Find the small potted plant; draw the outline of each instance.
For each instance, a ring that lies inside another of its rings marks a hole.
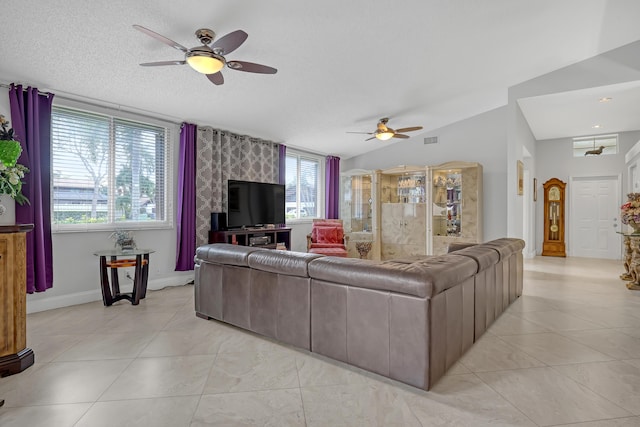
[[[115,246],[120,248],[124,252],[131,251],[136,248],[136,244],[133,235],[133,231],[119,230],[115,230],[110,236],[111,239],[115,241]]]

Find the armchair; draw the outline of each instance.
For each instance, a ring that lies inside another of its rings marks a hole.
[[[347,257],[347,253],[346,246],[348,242],[348,237],[344,233],[342,222],[340,219],[313,219],[312,232],[307,235],[307,252],[332,256],[343,257]]]

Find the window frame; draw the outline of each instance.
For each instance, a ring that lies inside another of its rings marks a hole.
[[[325,176],[326,160],[325,156],[294,149],[287,147],[285,159],[289,157],[295,157],[297,165],[296,188],[296,210],[298,214],[297,218],[286,218],[286,224],[309,223],[316,219],[324,217],[325,197]],[[301,160],[318,161],[318,182],[316,194],[316,216],[310,216],[300,217],[299,214],[301,208],[300,203]],[[285,179],[285,189],[286,187],[286,177]],[[287,209],[285,208],[285,216]]]
[[[81,114],[105,116],[111,120],[116,119],[148,126],[160,127],[165,129],[164,166],[164,208],[165,214],[163,220],[132,221],[97,223],[59,224],[54,223],[54,182],[53,155],[51,156],[50,165],[51,174],[50,181],[50,188],[51,200],[50,207],[51,229],[53,233],[94,232],[124,230],[170,229],[174,227],[174,184],[175,172],[174,168],[175,144],[174,140],[179,131],[179,124],[171,121],[96,105],[68,99],[62,99],[58,102],[54,101],[53,109],[59,108],[73,110]],[[109,186],[114,186],[116,177],[112,173],[112,165],[109,165],[110,173],[108,178]],[[109,151],[112,152],[116,149],[111,131],[109,142]],[[110,198],[108,203],[109,209],[113,209],[113,202]],[[53,149],[53,138],[50,143]]]
[[[594,150],[603,144],[598,141],[608,140],[615,139],[615,145],[605,145],[605,147],[611,147],[615,148],[615,152],[609,152],[608,153],[606,149],[600,154],[605,155],[614,155],[619,153],[619,134],[606,134],[602,135],[595,135],[580,137],[576,137],[572,138],[572,157],[586,157],[586,152],[590,150]],[[584,148],[580,147],[576,147],[576,143],[583,142],[588,142],[590,141],[592,142],[592,146]]]

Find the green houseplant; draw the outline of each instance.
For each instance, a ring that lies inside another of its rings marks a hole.
[[[17,161],[22,151],[20,143],[14,139],[14,131],[9,127],[9,123],[2,114],[0,117],[0,194],[7,194],[19,204],[29,203],[28,199],[22,194],[22,180],[29,171],[25,166],[17,163]]]

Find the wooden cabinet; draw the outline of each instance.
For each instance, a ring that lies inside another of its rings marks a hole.
[[[426,213],[427,189],[425,185],[426,179],[426,167],[417,167],[402,166],[395,168],[377,172],[379,192],[378,215],[380,219],[379,234],[380,247],[379,254],[381,260],[427,254],[426,240]]]
[[[282,243],[289,251],[291,248],[291,227],[282,227],[278,228],[260,228],[242,229],[222,231],[210,231],[208,243],[225,243],[236,244],[244,246],[252,246],[276,249],[278,244]]]
[[[449,162],[439,165],[429,167],[429,176],[431,191],[428,216],[430,222],[428,248],[429,254],[442,254],[447,252],[448,245],[453,242],[466,243],[478,243],[483,241],[483,209],[482,205],[483,193],[483,168],[479,163],[461,162]]]
[[[480,163],[454,161],[434,166],[402,166],[385,170],[377,170],[373,175],[373,244],[370,258],[383,260],[422,255],[441,254],[446,253],[449,244],[454,242],[465,243],[483,243],[483,169]],[[346,192],[343,188],[343,209],[341,213],[343,220],[352,214],[353,196],[345,197]],[[354,191],[350,186],[348,191]]]
[[[21,372],[34,363],[34,355],[32,350],[26,347],[26,232],[32,229],[34,225],[15,225],[11,226],[0,226],[0,376],[6,376]]]

